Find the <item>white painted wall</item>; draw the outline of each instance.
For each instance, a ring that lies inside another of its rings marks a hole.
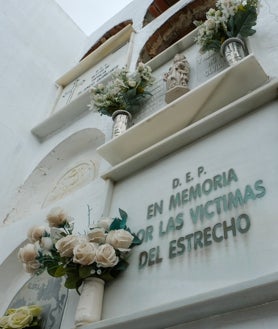
[[[54,1],[50,0],[43,1],[29,0],[24,1],[18,0],[2,1],[1,6],[1,24],[0,31],[2,48],[0,66],[1,80],[0,84],[1,96],[0,140],[1,154],[0,160],[1,174],[1,185],[6,187],[0,191],[1,204],[0,217],[2,222],[11,209],[15,193],[44,154],[43,148],[30,132],[31,128],[50,114],[57,91],[55,80],[79,60],[82,54],[81,50],[86,37],[80,29],[71,21]]]
[[[135,65],[142,47],[154,31],[177,10],[184,6],[188,1],[180,1],[157,19],[142,29],[142,19],[151,0],[136,0],[88,38],[77,28],[54,1],[20,0],[3,1],[0,15],[1,21],[0,34],[2,39],[0,70],[1,75],[0,90],[1,113],[0,124],[1,171],[0,212],[1,223],[0,236],[1,245],[0,262],[0,313],[4,312],[11,299],[28,277],[16,260],[16,250],[25,240],[25,235],[30,224],[43,223],[50,206],[40,210],[40,202],[34,203],[32,196],[36,189],[25,190],[20,187],[31,178],[40,162],[50,156],[53,149],[74,134],[88,128],[97,129],[91,136],[95,141],[92,151],[93,155],[100,139],[102,143],[110,138],[111,124],[109,118],[101,117],[96,113],[86,113],[75,122],[41,143],[30,132],[33,127],[47,118],[51,111],[57,92],[54,81],[75,65],[85,52],[109,29],[126,19],[132,18],[136,32],[131,64]],[[237,257],[246,271],[243,273],[236,268],[235,259],[227,259],[224,250],[219,247],[212,250],[209,256],[211,261],[205,282],[201,274],[203,261],[208,259],[201,252],[192,264],[187,259],[185,264],[179,260],[173,264],[169,261],[139,272],[137,258],[133,260],[124,280],[115,282],[107,289],[104,307],[104,318],[129,314],[184,297],[185,293],[180,289],[180,285],[192,296],[197,293],[273,273],[278,269],[275,262],[278,247],[274,238],[275,230],[271,231],[271,244],[260,249],[256,242],[257,237],[263,245],[264,237],[261,232],[267,236],[266,224],[259,219],[267,213],[267,228],[275,227],[275,195],[277,159],[275,152],[277,101],[233,125],[229,129],[212,134],[210,138],[187,148],[158,164],[116,185],[110,214],[115,215],[119,206],[128,211],[131,221],[130,226],[139,229],[146,225],[146,206],[169,193],[168,189],[174,176],[204,163],[209,165],[211,172],[217,173],[224,167],[239,167],[241,182],[248,183],[248,176],[251,180],[264,178],[270,192],[250,210],[254,219],[255,234],[233,245],[230,252]],[[278,3],[268,0],[263,0],[255,35],[248,40],[250,47],[269,77],[278,77],[278,38],[276,33],[278,25]],[[100,173],[110,166],[100,158],[99,172],[96,180],[56,203],[66,208],[79,221],[77,227],[83,230],[87,216],[87,203],[94,207],[94,215],[99,216],[104,208],[106,194],[108,187],[100,177]],[[73,312],[77,299],[75,293],[71,292],[62,328],[69,329],[73,322]],[[213,267],[218,265],[218,251],[223,261],[218,274],[228,275],[222,280],[214,280]],[[89,148],[77,155],[75,146],[71,155],[71,163],[89,152]],[[202,328],[206,324],[199,322],[177,328]],[[175,271],[176,282],[169,283],[168,289],[163,289],[171,276],[171,271]],[[127,301],[124,308],[118,301],[118,290]],[[273,308],[265,321],[273,328]],[[246,243],[249,263],[244,263],[243,251]],[[236,323],[225,323],[225,329],[237,328]],[[24,201],[24,208],[16,207],[18,200]],[[266,170],[265,159],[270,163],[270,170]],[[145,245],[135,252],[136,258]],[[198,282],[197,288],[191,285],[194,280]],[[221,141],[227,141],[230,151],[226,147]],[[57,178],[67,166],[60,166],[64,169],[57,173]],[[246,142],[241,146],[243,133]],[[223,323],[217,320],[217,329]],[[260,154],[254,152],[259,146]],[[139,295],[134,300],[133,292]],[[245,328],[250,328],[250,324],[244,324]],[[167,252],[167,243],[163,247]],[[159,244],[163,242],[153,240]]]

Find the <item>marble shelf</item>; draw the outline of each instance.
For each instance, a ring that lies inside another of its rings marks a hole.
[[[98,153],[113,166],[123,162],[164,139],[178,132],[201,119],[219,110],[255,90],[265,84],[269,79],[254,55],[250,54],[236,65],[229,67],[199,86],[180,97],[157,112],[131,127],[122,135],[109,141],[97,149]]]
[[[170,153],[194,141],[244,115],[254,110],[277,97],[278,82],[276,78],[269,79],[252,53],[239,63],[224,70],[219,74],[162,109],[158,112],[135,125],[122,135],[109,141],[97,149],[98,153],[111,164],[110,169],[103,173],[102,178],[118,181],[165,156]]]

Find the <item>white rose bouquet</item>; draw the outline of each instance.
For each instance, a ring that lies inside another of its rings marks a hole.
[[[56,208],[51,211],[47,217],[49,227],[37,226],[31,228],[28,232],[28,237],[30,242],[20,249],[18,253],[18,258],[23,264],[25,271],[31,274],[41,274],[45,269],[52,277],[60,277],[65,276],[65,288],[78,290],[85,278],[92,277],[98,277],[106,282],[115,278],[128,267],[127,259],[132,248],[141,243],[140,239],[127,227],[127,213],[119,208],[120,218],[105,218],[100,220],[83,235],[77,234],[73,234],[73,222],[69,216],[60,208]]]
[[[102,84],[99,84],[91,89],[91,101],[89,108],[93,110],[97,110],[100,114],[110,116],[117,110],[125,110],[132,114],[134,113],[134,109],[137,109],[139,105],[152,94],[146,90],[147,87],[153,84],[154,80],[151,73],[152,71],[150,67],[140,62],[135,72],[131,74],[126,67],[116,71],[112,74],[112,78],[106,85]]]
[[[251,36],[256,32],[253,28],[256,24],[258,12],[259,0],[218,0],[216,3],[216,8],[211,8],[206,14],[206,21],[195,21],[194,24],[199,27],[198,34],[196,40],[201,47],[200,51],[203,53],[210,50],[219,51],[222,43],[229,38],[233,37],[244,38]]]
[[[30,328],[35,329],[41,327],[39,326],[41,311],[42,311],[40,307],[36,305],[31,305],[27,306],[23,306],[16,309],[11,308],[7,310],[4,316],[0,317],[0,328],[3,329],[13,329],[18,328],[16,329]]]

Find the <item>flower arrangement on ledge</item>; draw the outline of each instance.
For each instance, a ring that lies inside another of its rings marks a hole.
[[[31,305],[27,306],[23,306],[15,309],[13,308],[7,310],[4,316],[0,317],[0,328],[3,329],[13,329],[18,328],[16,329],[30,328],[35,329],[40,327],[39,324],[41,312],[41,307],[40,307],[36,305]]]
[[[91,89],[91,102],[89,106],[91,110],[97,110],[102,115],[112,116],[113,113],[118,110],[124,110],[132,114],[144,100],[146,100],[152,94],[146,90],[149,86],[153,84],[154,79],[151,73],[152,71],[150,67],[140,62],[135,72],[131,74],[126,67],[116,71],[112,75],[112,79],[106,85],[102,84],[99,84],[95,87]]]
[[[259,0],[218,0],[216,3],[216,9],[212,8],[206,13],[206,21],[195,21],[194,24],[199,27],[198,34],[195,41],[201,46],[200,50],[202,53],[210,50],[219,51],[224,41],[232,37],[245,38],[252,35],[256,32],[253,28],[256,23],[258,12],[258,8]]]
[[[65,277],[65,287],[69,289],[78,289],[86,278],[93,277],[99,278],[107,282],[115,278],[128,267],[127,257],[128,257],[132,248],[142,242],[139,239],[126,225],[128,216],[126,212],[119,208],[120,218],[105,218],[100,220],[84,234],[73,234],[74,223],[70,217],[60,208],[54,208],[47,216],[49,227],[39,226],[32,227],[28,232],[28,237],[30,242],[20,249],[18,253],[18,258],[23,264],[25,271],[31,274],[41,274],[45,269],[52,277]]]

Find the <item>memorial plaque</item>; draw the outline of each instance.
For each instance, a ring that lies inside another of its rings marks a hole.
[[[142,311],[157,306],[206,293],[257,278],[277,271],[276,258],[278,243],[276,235],[278,224],[273,206],[278,196],[277,189],[278,180],[275,172],[278,162],[276,149],[277,131],[277,110],[273,108],[268,111],[257,111],[220,130],[213,133],[159,160],[155,163],[120,181],[114,186],[111,214],[116,213],[118,206],[128,213],[128,224],[144,243],[135,248],[130,259],[130,266],[121,279],[113,283],[106,291],[106,298],[109,302],[104,309],[104,314],[108,317]],[[134,301],[127,304],[123,311],[117,303],[118,295],[124,300],[129,300],[132,292],[135,296]]]
[[[55,107],[56,111],[66,106],[76,99],[80,97],[90,90],[90,88],[104,80],[116,70],[125,66],[127,62],[127,55],[129,47],[129,44],[127,43],[119,49],[106,57],[97,64],[87,71],[78,77],[73,81],[66,86],[65,86],[59,99]]]

